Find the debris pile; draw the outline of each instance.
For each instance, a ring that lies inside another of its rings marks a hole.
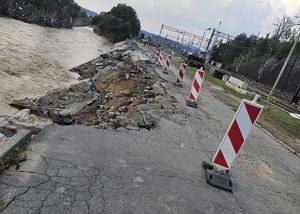
[[[47,126],[53,124],[53,123],[50,119],[38,117],[36,115],[30,114],[30,109],[25,109],[23,110],[18,112],[12,115],[4,116],[0,118],[0,142],[7,140],[7,137],[10,137],[14,135],[20,129],[26,129],[32,131],[32,133],[37,134],[41,130]]]
[[[53,122],[63,125],[80,124],[102,128],[106,128],[110,127],[116,129],[122,127],[133,129],[143,128],[150,129],[156,125],[158,119],[151,116],[153,111],[163,111],[164,113],[173,113],[176,109],[175,100],[166,95],[162,80],[154,73],[153,64],[135,42],[128,41],[117,46],[109,52],[90,62],[72,69],[73,72],[77,72],[83,80],[79,83],[68,88],[51,92],[45,96],[33,99],[25,98],[27,99],[13,101],[12,105],[22,109],[30,109],[32,113],[39,116],[52,118]]]

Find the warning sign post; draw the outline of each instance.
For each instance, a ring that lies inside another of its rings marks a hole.
[[[204,80],[205,74],[205,70],[204,72],[202,68],[201,69],[196,71],[195,74],[191,89],[190,94],[189,92],[188,99],[186,101],[186,105],[190,107],[197,108],[198,108],[197,100],[199,96],[200,92],[200,91],[202,88],[202,84]]]
[[[181,63],[179,71],[175,81],[173,84],[176,86],[181,87],[183,87],[183,80],[186,73],[187,65],[188,64],[182,63]]]
[[[166,60],[165,66],[163,72],[165,74],[169,74],[169,71],[171,63],[171,56],[169,55]]]
[[[243,100],[242,101],[227,131],[217,151],[212,160],[212,164],[207,163],[203,163],[203,166],[206,172],[207,178],[207,182],[213,186],[230,191],[232,191],[232,182],[229,170],[238,155],[243,147],[251,131],[255,125],[257,120],[262,112],[263,106],[256,103],[260,96],[256,95],[253,101]]]

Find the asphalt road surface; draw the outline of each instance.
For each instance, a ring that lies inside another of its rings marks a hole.
[[[202,162],[211,160],[221,141],[234,115],[231,109],[213,96],[205,87],[200,96],[199,109],[185,107],[185,99],[190,88],[191,80],[186,79],[183,88],[176,88],[171,84],[175,79],[174,74],[164,75],[161,68],[157,66],[155,71],[166,80],[165,86],[169,94],[176,97],[182,112],[169,116],[152,113],[161,120],[154,130],[131,131],[123,129],[116,131],[102,130],[81,126],[51,126],[42,131],[33,141],[29,148],[28,159],[18,171],[11,169],[1,176],[0,183],[0,193],[7,204],[3,213],[81,213],[134,214],[189,213],[193,214],[208,213],[296,213],[300,213],[300,160],[270,136],[258,128],[254,128],[240,155],[233,165],[234,193],[229,193],[212,187],[207,184],[204,177],[204,172],[201,166]],[[173,73],[178,71],[173,67]]]

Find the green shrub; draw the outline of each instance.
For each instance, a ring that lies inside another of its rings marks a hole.
[[[131,7],[124,4],[119,4],[112,8],[110,12],[105,13],[101,13],[98,17],[94,19],[94,24],[98,21],[97,25],[99,29],[101,35],[105,37],[109,40],[114,43],[138,36],[141,28],[140,23],[135,10]]]

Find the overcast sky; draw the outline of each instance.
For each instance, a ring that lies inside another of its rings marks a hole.
[[[74,0],[84,7],[92,10],[96,12],[107,11],[119,3],[125,3],[136,10],[141,21],[142,29],[158,34],[162,23],[198,34],[202,34],[204,29],[211,27],[217,28],[220,19],[222,20],[221,31],[234,35],[244,32],[248,34],[256,34],[260,32],[263,35],[268,32],[273,31],[273,24],[279,16],[286,15],[293,16],[298,13],[300,6],[300,0],[125,0],[121,1],[111,0]]]

